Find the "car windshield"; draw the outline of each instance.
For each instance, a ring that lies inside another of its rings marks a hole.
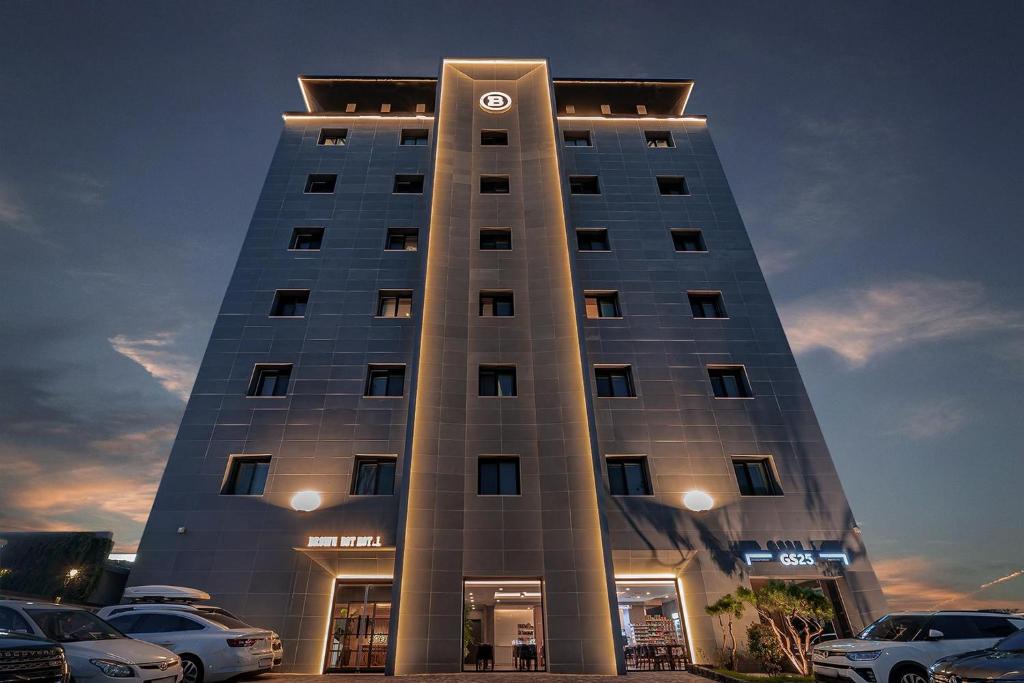
[[[997,643],[993,648],[998,651],[1017,652],[1024,652],[1024,629],[1006,637]]]
[[[123,634],[106,622],[87,611],[74,609],[60,610],[25,610],[48,638],[62,643],[126,638]]]
[[[221,614],[204,611],[200,613],[202,617],[217,624],[221,625],[228,629],[252,628],[251,626],[237,619]]]
[[[928,621],[928,617],[923,615],[887,615],[874,622],[862,631],[856,638],[863,640],[876,641],[896,641],[905,642],[913,640],[922,630]]]

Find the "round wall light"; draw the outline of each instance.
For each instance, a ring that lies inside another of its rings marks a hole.
[[[714,499],[706,492],[699,490],[692,490],[684,493],[682,501],[685,507],[692,511],[699,512],[709,511],[714,505]]]
[[[294,494],[291,499],[290,503],[293,509],[297,511],[309,512],[315,510],[320,507],[322,501],[320,494],[314,491],[301,491]]]

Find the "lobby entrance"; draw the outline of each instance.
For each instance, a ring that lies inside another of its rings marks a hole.
[[[544,638],[544,615],[540,580],[503,580],[465,580],[464,587],[463,669],[467,671],[542,671],[546,669]]]
[[[339,580],[336,586],[326,653],[325,673],[384,672],[389,636],[389,625],[391,610],[391,582],[351,582]]]
[[[657,670],[682,670],[689,659],[688,646],[685,636],[684,614],[675,579],[655,580],[617,579],[616,584],[619,624],[624,645],[624,657],[628,671]]]

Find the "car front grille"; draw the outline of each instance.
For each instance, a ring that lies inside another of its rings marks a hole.
[[[58,682],[63,680],[65,669],[64,652],[58,648],[30,648],[28,649],[18,649],[0,650],[0,683],[19,683],[53,681]]]

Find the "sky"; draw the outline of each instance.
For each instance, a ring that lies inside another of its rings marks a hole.
[[[1024,2],[899,2],[433,2],[65,2],[2,0],[0,12],[0,378],[0,529],[113,529],[120,550],[135,547],[282,126],[280,112],[302,109],[297,74],[434,76],[443,57],[547,57],[555,77],[694,78],[688,113],[709,115],[710,128],[875,566],[893,607],[1024,606],[1024,576],[981,587],[1024,568],[1022,472],[1024,352],[1024,169],[1024,50]]]

